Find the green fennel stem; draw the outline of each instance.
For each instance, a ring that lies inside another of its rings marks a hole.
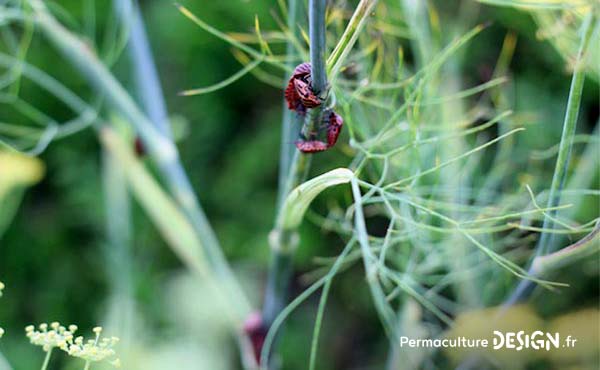
[[[46,354],[43,364],[41,368],[41,370],[47,370],[50,359],[53,349],[52,347],[51,350],[50,348]]]
[[[594,29],[595,23],[591,12],[588,17],[584,22],[581,44],[578,53],[570,89],[558,155],[547,204],[547,208],[556,207],[560,201],[560,192],[563,188],[567,173],[573,142],[573,138],[576,132],[577,120],[581,103],[582,93],[585,77],[584,59]],[[537,252],[537,256],[546,254],[554,250],[553,243],[553,233],[543,232],[540,238]],[[554,226],[552,219],[555,215],[557,211],[552,211],[544,218],[543,227],[544,230],[552,229]]]
[[[571,84],[558,154],[546,208],[553,208],[559,205],[561,192],[565,182],[577,121],[585,77],[584,63],[585,57],[592,35],[597,23],[594,14],[590,13],[583,23],[581,40]],[[535,286],[531,280],[522,280],[504,303],[505,306],[511,306],[526,299],[533,291]],[[554,234],[544,231],[540,237],[534,257],[543,256],[554,250]],[[553,210],[547,213],[544,218],[542,230],[552,230],[554,226],[553,220],[557,211]],[[535,273],[532,265],[529,272]]]
[[[282,99],[283,114],[282,125],[278,182],[277,203],[277,209],[280,208],[287,194],[286,188],[291,164],[295,153],[295,147],[289,144],[296,140],[302,123],[301,118],[292,111],[287,109],[287,103]],[[288,0],[287,28],[294,37],[298,36],[299,30],[297,26],[297,16],[299,9],[300,2],[296,0]],[[289,69],[293,69],[295,65],[293,60],[297,55],[293,42],[288,40],[286,47],[286,54],[288,61],[286,64]]]
[[[297,231],[283,229],[276,225],[270,236],[270,245],[272,253],[268,276],[263,313],[263,319],[265,326],[269,327],[285,306],[287,302],[287,292],[293,269],[293,259],[295,247],[298,243]],[[322,97],[326,97],[328,88],[325,67],[325,16],[326,0],[310,0],[309,5],[309,23],[310,49],[313,83],[313,90]],[[311,155],[295,150],[289,169],[287,180],[280,182],[284,185],[284,189],[280,189],[280,208],[284,203],[284,199],[291,190],[306,180],[311,165]],[[306,133],[312,131],[322,115],[322,109],[319,107],[312,110],[311,114],[307,115],[302,132]],[[290,6],[295,5],[295,1],[290,1]],[[293,18],[288,24],[295,24]],[[283,211],[279,208],[277,217]],[[296,11],[289,13],[295,17]],[[281,145],[290,145],[289,141]]]

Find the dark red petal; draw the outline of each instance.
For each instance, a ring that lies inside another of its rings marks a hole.
[[[301,152],[306,153],[311,153],[324,151],[328,149],[327,143],[320,141],[316,140],[306,141],[300,141],[302,140],[294,142],[296,146]]]

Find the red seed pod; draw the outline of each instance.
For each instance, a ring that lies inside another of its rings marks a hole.
[[[329,148],[335,145],[340,134],[343,126],[343,120],[341,116],[336,113],[332,110],[329,116],[329,121],[327,127],[327,142]]]
[[[310,63],[302,63],[296,67],[292,76],[289,81],[285,91],[285,98],[288,105],[288,109],[296,111],[301,114],[305,114],[306,108],[313,108],[321,104],[320,99],[316,96],[312,90],[311,71],[311,67]]]
[[[295,142],[296,147],[302,152],[305,153],[312,153],[324,151],[328,149],[328,147],[327,143],[321,141],[315,140],[306,141],[300,140]]]

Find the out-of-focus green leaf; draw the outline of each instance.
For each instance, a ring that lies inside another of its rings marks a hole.
[[[44,174],[45,169],[42,161],[37,158],[11,152],[0,152],[0,202],[7,194],[11,189],[30,186],[40,181]]]

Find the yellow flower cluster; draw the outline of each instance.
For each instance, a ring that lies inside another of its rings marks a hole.
[[[76,325],[71,325],[67,328],[61,325],[57,322],[54,322],[49,325],[45,323],[40,324],[37,331],[33,325],[26,327],[26,334],[32,344],[41,346],[45,352],[49,352],[54,348],[59,348],[71,356],[83,359],[87,362],[98,362],[107,359],[114,358],[116,354],[114,347],[119,341],[118,337],[105,338],[101,338],[102,327],[94,327],[95,339],[91,339],[86,342],[82,336],[75,337],[74,334],[78,329]],[[116,367],[120,367],[120,361],[118,358],[109,362]]]
[[[80,358],[88,362],[97,362],[114,357],[117,353],[113,349],[120,339],[116,337],[106,338],[101,338],[102,327],[95,327],[93,330],[96,335],[95,339],[91,339],[84,343],[84,338],[80,336],[76,338],[71,337],[67,341],[65,345],[60,348],[72,356]],[[118,368],[120,365],[120,359],[115,359],[109,363]]]
[[[77,329],[77,325],[70,325],[68,329],[57,322],[54,322],[49,325],[45,323],[39,324],[39,330],[35,330],[35,326],[31,325],[25,328],[26,334],[32,344],[41,346],[45,352],[47,352],[57,347],[62,349],[67,344],[69,340],[72,340],[73,336]]]

